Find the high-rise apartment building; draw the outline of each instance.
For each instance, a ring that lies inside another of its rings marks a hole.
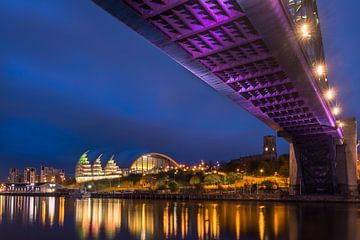
[[[24,180],[23,179],[22,175],[19,169],[15,168],[11,168],[9,171],[8,182],[11,183],[20,183]]]
[[[36,180],[36,168],[31,167],[27,167],[25,168],[24,169],[24,183],[28,183],[27,184],[38,182]]]
[[[40,178],[40,182],[46,183],[44,182],[53,183],[62,183],[65,179],[65,173],[64,169],[57,169],[52,167],[42,166],[41,165]]]

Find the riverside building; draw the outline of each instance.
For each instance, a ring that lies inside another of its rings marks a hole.
[[[62,183],[65,179],[65,173],[64,169],[58,169],[51,167],[41,166],[40,175],[40,182],[46,183],[44,182],[53,183]]]
[[[119,178],[123,176],[123,172],[116,163],[113,155],[108,161],[104,168],[103,167],[101,161],[102,154],[97,157],[93,164],[89,162],[87,152],[85,152],[80,158],[76,166],[75,173],[75,178],[77,183],[107,179],[112,179]]]
[[[85,152],[79,159],[75,169],[75,178],[77,183],[81,183],[91,181],[96,181],[106,179],[112,179],[119,178],[126,175],[130,173],[135,174],[155,174],[164,171],[180,168],[180,165],[176,161],[169,157],[163,154],[157,153],[148,153],[137,157],[131,164],[129,169],[121,168],[117,165],[113,156],[109,159],[104,167],[103,167],[101,159],[102,158],[102,154],[98,156],[92,165],[88,159],[88,152]]]
[[[12,168],[9,170],[9,174],[8,181],[10,183],[22,183],[23,181],[23,175],[22,175],[20,170],[16,168]]]
[[[132,164],[130,168],[130,172],[135,173],[142,173],[140,174],[147,173],[154,173],[154,174],[172,169],[178,168],[179,166],[177,162],[173,159],[163,154],[157,153],[149,153],[142,155],[136,159],[135,160]]]
[[[32,183],[36,183],[37,181],[36,168],[32,167],[27,167],[25,168],[24,169],[24,183],[30,184]]]

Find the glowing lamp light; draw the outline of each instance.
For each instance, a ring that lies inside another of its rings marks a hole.
[[[328,89],[325,93],[325,97],[327,100],[331,100],[334,99],[335,95],[335,91],[332,89]]]
[[[302,38],[307,39],[311,38],[310,29],[309,25],[306,23],[305,23],[301,25],[300,28],[300,33]]]
[[[338,123],[338,127],[341,128],[345,127],[344,126],[344,123],[340,121]]]
[[[334,107],[332,111],[335,116],[339,115],[341,111],[341,109],[340,108],[336,106],[337,107]]]
[[[315,69],[315,73],[320,77],[325,75],[326,71],[326,69],[324,65],[322,64],[318,64],[320,65],[317,65]]]

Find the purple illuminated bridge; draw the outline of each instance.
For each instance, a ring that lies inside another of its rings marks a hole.
[[[352,194],[354,189],[353,162],[353,150],[357,137],[352,135],[357,122],[353,119],[347,120],[343,129],[337,127],[337,121],[331,110],[331,103],[323,97],[328,85],[327,75],[315,76],[314,65],[325,62],[316,4],[315,0],[306,0],[296,4],[290,0],[94,0],[97,4],[145,38],[217,91],[227,96],[244,109],[265,123],[290,143],[290,160],[291,192],[296,193],[339,193]],[[298,32],[299,25],[303,23],[312,25],[311,39],[300,39]]]

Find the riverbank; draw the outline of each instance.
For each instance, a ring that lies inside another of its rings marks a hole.
[[[129,199],[144,199],[176,200],[186,201],[187,200],[206,200],[210,201],[217,200],[244,201],[260,201],[283,202],[308,202],[331,203],[360,203],[360,197],[348,197],[336,195],[307,195],[291,196],[287,194],[275,193],[248,194],[238,193],[193,193],[189,194],[183,193],[147,193],[145,192],[141,193],[103,192],[91,192],[91,198],[106,198]],[[48,197],[69,197],[69,193],[25,193],[1,192],[0,195],[15,196],[25,196]]]
[[[291,196],[287,194],[273,193],[252,194],[222,193],[203,193],[199,194],[169,193],[118,193],[116,192],[112,193],[106,192],[101,193],[92,193],[91,196],[93,198],[112,198],[135,199],[152,199],[175,200],[225,200],[248,201],[261,201],[284,202],[324,202],[353,203],[360,203],[360,198],[340,196],[336,195],[309,195]]]
[[[70,194],[68,193],[58,192],[50,193],[32,192],[0,192],[0,197],[1,195],[8,196],[26,196],[43,197],[66,197]]]

